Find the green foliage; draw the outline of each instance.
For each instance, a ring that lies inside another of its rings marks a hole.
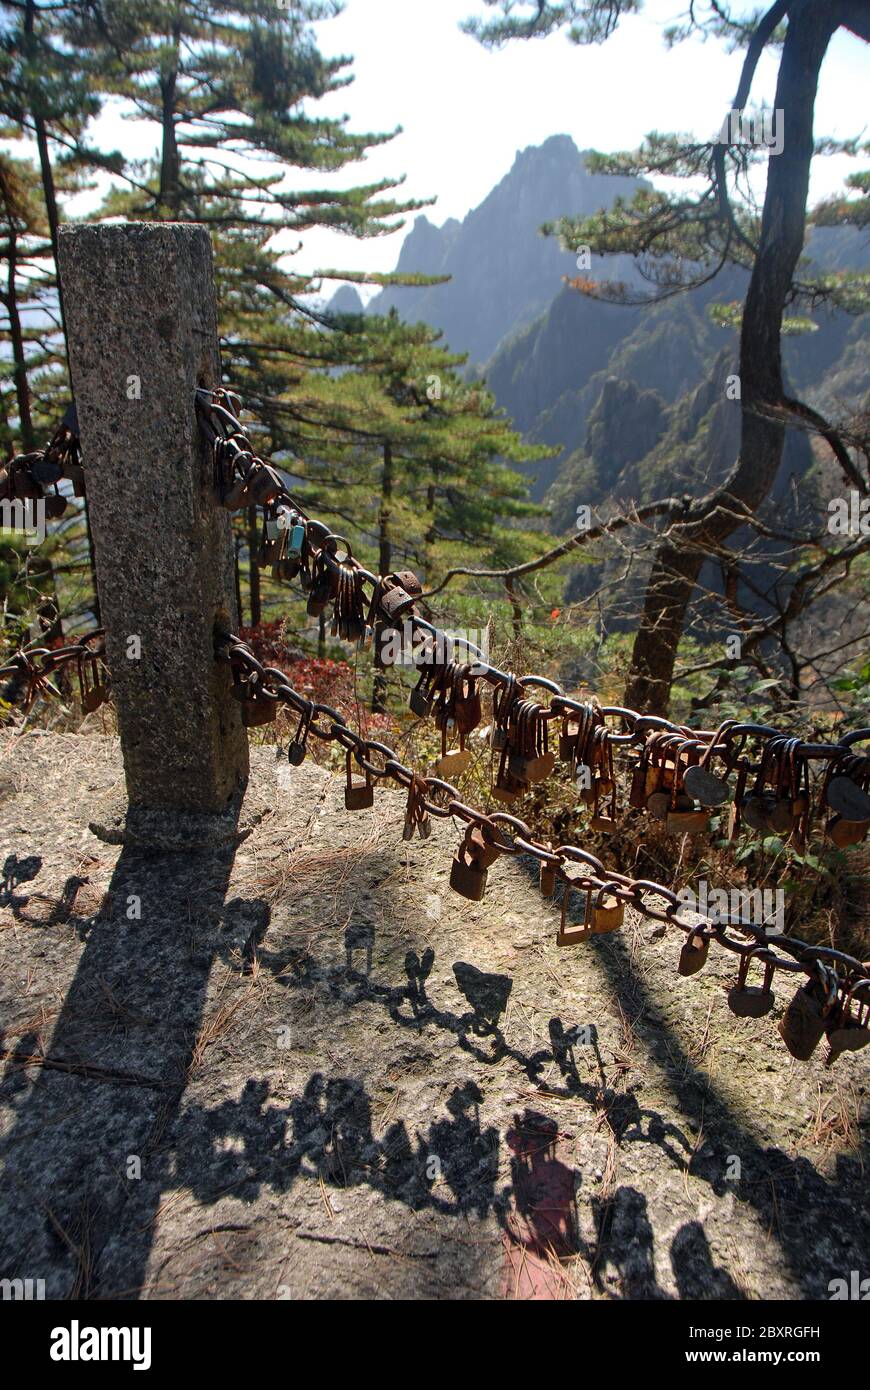
[[[462,28],[488,47],[496,48],[513,39],[543,37],[567,25],[569,40],[579,44],[604,42],[614,31],[621,16],[639,12],[642,0],[567,0],[563,3],[553,4],[543,0],[482,0],[485,5],[499,10],[500,18],[472,17],[463,22]]]

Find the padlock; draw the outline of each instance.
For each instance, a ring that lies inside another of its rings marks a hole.
[[[365,782],[355,782],[353,778],[352,763],[353,757],[352,750],[348,750],[346,757],[346,784],[344,796],[346,810],[357,810],[369,808],[373,805],[374,797],[374,789],[369,770],[365,769]]]
[[[765,834],[773,830],[771,819],[776,803],[776,799],[773,793],[768,791],[761,791],[752,793],[744,797],[741,810],[742,820],[752,829]]]
[[[493,865],[501,855],[502,851],[494,840],[487,838],[483,830],[478,826],[469,826],[466,832],[465,841],[469,855],[479,867],[487,869]]]
[[[779,834],[786,834],[794,828],[796,814],[793,808],[793,802],[789,796],[775,799],[767,819],[767,825],[769,829]]]
[[[825,1033],[827,1009],[823,988],[818,981],[810,981],[797,991],[788,1005],[778,1025],[778,1031],[791,1055],[802,1061],[809,1060]]]
[[[528,790],[527,786],[513,777],[509,773],[505,773],[492,785],[492,796],[497,800],[505,804],[512,804]]]
[[[493,751],[502,754],[508,749],[510,741],[509,734],[509,726],[512,720],[513,707],[517,703],[521,689],[518,679],[511,674],[504,685],[499,685],[494,692],[492,705],[493,721],[490,734],[490,746]],[[507,769],[502,758],[500,768],[507,777]]]
[[[555,894],[557,880],[555,866],[551,863],[542,860],[540,864],[540,874],[539,883],[541,895],[545,898],[553,898]]]
[[[870,821],[850,821],[839,815],[833,815],[826,823],[826,832],[834,844],[840,848],[852,846],[864,840],[870,827]]]
[[[705,833],[709,828],[709,817],[706,810],[698,808],[692,798],[683,793],[678,793],[676,797],[672,797],[665,817],[666,829],[669,833],[690,834]]]
[[[248,489],[252,499],[257,505],[266,505],[272,502],[281,495],[284,490],[280,477],[275,470],[265,463],[258,461],[259,466],[255,470],[253,478],[249,476],[248,483]]]
[[[310,588],[306,605],[307,616],[319,617],[323,614],[333,594],[333,586],[332,579],[328,574],[316,577]]]
[[[266,513],[263,519],[263,528],[257,555],[257,566],[263,568],[277,564],[279,560],[281,552],[282,533],[276,518]]]
[[[431,833],[431,823],[426,802],[426,795],[429,789],[429,785],[426,779],[417,773],[411,773],[402,835],[405,841],[412,839],[415,831],[423,838],[428,838]]]
[[[287,748],[288,763],[292,766],[300,766],[305,758],[307,750],[307,739],[314,712],[313,704],[306,707],[301,714],[300,720],[293,738]]]
[[[870,797],[849,776],[839,775],[831,778],[825,789],[825,798],[828,805],[834,813],[846,820],[859,823],[870,822]]]
[[[416,600],[397,584],[382,590],[379,600],[379,610],[384,621],[389,625],[394,625],[397,620],[411,611]]]
[[[65,475],[71,482],[74,496],[80,498],[86,496],[85,471],[81,465],[77,464],[67,464]]]
[[[11,485],[12,493],[15,498],[25,500],[38,499],[42,497],[42,488],[32,477],[29,466],[24,465],[14,466],[18,461],[14,459],[11,468]]]
[[[580,778],[580,785],[578,791],[578,797],[584,804],[594,806],[598,797],[593,769],[585,763],[577,763],[575,771],[575,778]]]
[[[252,692],[242,705],[242,723],[248,728],[262,725],[275,721],[279,704],[278,700],[264,692],[258,691],[255,686]]]
[[[608,893],[607,888],[614,885],[604,885],[594,896],[591,906],[591,914],[592,930],[594,934],[608,934],[619,929],[623,925],[624,917],[624,903],[613,893]]]
[[[729,1008],[736,1016],[758,1018],[767,1014],[773,1006],[775,997],[770,987],[773,976],[773,965],[765,961],[763,982],[761,986],[751,986],[746,983],[750,964],[756,953],[756,949],[750,949],[741,955],[737,983],[728,991],[727,1000]]]
[[[45,454],[35,459],[30,468],[31,477],[44,488],[56,484],[63,475],[63,467],[56,457],[51,457],[51,452],[47,450]]]
[[[415,599],[419,597],[423,591],[421,582],[415,573],[409,570],[395,572],[387,576],[388,580],[402,589],[411,597]]]
[[[67,500],[56,491],[45,495],[45,512],[47,517],[51,519],[57,519],[65,513],[67,506]]]
[[[584,918],[581,926],[568,926],[567,915],[571,893],[575,890],[575,886],[570,881],[565,883],[562,894],[560,922],[556,937],[556,944],[560,947],[566,947],[580,944],[589,939],[593,934],[590,905],[591,897],[590,890],[581,889],[577,890],[585,892],[584,905]]]
[[[696,764],[686,769],[683,779],[684,792],[705,807],[716,807],[729,801],[729,790],[727,782],[711,773],[704,765]]]
[[[454,683],[454,716],[457,730],[463,739],[473,732],[482,721],[482,709],[481,700],[476,681],[470,674],[472,667],[466,666],[461,668],[458,678]]]
[[[92,713],[108,699],[108,688],[100,678],[99,659],[89,651],[85,650],[78,656],[78,676],[82,709],[84,713]]]
[[[524,780],[534,784],[545,780],[552,772],[555,766],[556,758],[552,752],[547,751],[527,761]]]
[[[681,949],[678,965],[678,972],[681,976],[686,977],[693,975],[703,968],[708,959],[710,942],[709,937],[702,932],[693,931],[687,938]]]
[[[289,527],[286,532],[286,538],[284,552],[284,557],[291,561],[297,562],[301,560],[306,540],[307,532],[306,527],[298,518]]]
[[[449,751],[444,754],[436,761],[435,770],[438,777],[450,781],[453,777],[457,777],[466,771],[472,758],[471,750],[459,748]]]
[[[870,1043],[870,999],[865,995],[857,1001],[857,1017],[853,1015],[854,991],[850,991],[832,1015],[833,1022],[827,1024],[826,1029],[829,1051],[825,1064],[829,1068],[842,1052],[860,1050]]]
[[[421,669],[417,684],[411,692],[409,699],[409,706],[412,712],[419,717],[424,718],[431,714],[435,696],[435,684],[438,678],[441,668],[432,664],[425,666]]]
[[[454,856],[452,861],[449,881],[452,888],[461,895],[472,901],[480,901],[484,895],[488,873],[487,869],[479,866],[467,853],[463,844]]]
[[[632,808],[642,810],[646,808],[646,768],[641,760],[634,768],[630,785],[629,804]]]
[[[580,726],[566,719],[563,724],[559,740],[558,751],[559,760],[569,764],[573,764],[580,734]]]

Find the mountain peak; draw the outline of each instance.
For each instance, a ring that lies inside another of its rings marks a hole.
[[[610,205],[618,194],[630,196],[639,185],[638,180],[589,174],[586,168],[587,152],[580,152],[571,136],[562,132],[516,152],[512,167],[460,223],[451,218],[438,229],[423,213],[417,216],[401,247],[397,269],[403,272],[451,276],[450,283],[418,289],[388,288],[371,303],[372,312],[384,313],[394,306],[406,321],[425,321],[440,329],[453,351],[467,352],[475,364],[486,363],[504,336],[531,322],[558,296],[565,276],[575,272],[575,258],[564,250],[557,238],[540,236],[541,225],[563,216],[585,216]]]

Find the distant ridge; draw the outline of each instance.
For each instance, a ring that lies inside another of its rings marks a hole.
[[[450,283],[418,289],[387,288],[370,301],[367,312],[385,313],[394,306],[405,321],[425,321],[443,330],[447,344],[454,350],[469,353],[472,363],[485,364],[503,338],[536,319],[559,293],[563,276],[576,273],[575,258],[560,247],[558,239],[540,235],[541,224],[564,215],[585,215],[613,202],[617,195],[631,196],[639,180],[588,174],[585,155],[567,135],[553,135],[542,144],[518,151],[511,169],[482,202],[461,221],[450,219],[438,228],[424,215],[418,216],[403,244],[396,269],[400,271],[451,275]],[[618,279],[633,276],[629,261],[626,265],[608,264],[607,274]],[[344,309],[346,298],[333,307]]]

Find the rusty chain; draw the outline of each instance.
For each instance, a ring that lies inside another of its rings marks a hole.
[[[229,634],[217,643],[216,656],[230,665],[236,681],[259,699],[286,704],[299,716],[304,735],[339,744],[375,782],[388,778],[406,790],[424,785],[422,808],[429,817],[459,819],[470,830],[477,830],[494,857],[528,855],[540,865],[544,893],[552,898],[557,881],[562,885],[563,897],[577,889],[598,901],[609,897],[660,923],[679,927],[686,935],[686,944],[705,957],[682,974],[691,974],[703,964],[711,941],[739,956],[743,996],[751,995],[745,987],[746,968],[752,961],[765,968],[765,989],[749,997],[773,1000],[768,978],[777,971],[808,976],[811,991],[819,991],[825,1015],[834,1023],[841,1021],[840,1008],[856,999],[862,1023],[854,1029],[856,1035],[840,1050],[870,1042],[865,1013],[870,1007],[870,965],[836,948],[812,945],[756,922],[724,920],[694,912],[691,924],[680,919],[681,902],[672,889],[653,881],[633,878],[606,867],[599,858],[573,844],[551,846],[534,839],[526,822],[506,812],[486,813],[464,803],[456,787],[439,777],[424,777],[403,763],[394,750],[382,741],[367,739],[350,727],[339,711],[296,692],[281,669],[263,665],[240,639]],[[746,939],[741,940],[726,929],[736,926]],[[553,875],[552,890],[543,883],[546,874]],[[582,871],[575,876],[567,871],[576,865]],[[649,897],[662,899],[664,906],[648,901]],[[811,1004],[816,995],[804,992]]]
[[[0,678],[18,679],[27,691],[22,703],[26,710],[30,708],[38,696],[59,695],[57,687],[52,684],[51,677],[64,668],[74,665],[78,674],[81,702],[86,712],[94,710],[108,698],[108,677],[103,664],[105,655],[104,629],[97,628],[81,636],[73,643],[57,648],[34,647],[16,652],[8,663],[0,668]],[[94,642],[99,643],[95,648],[90,645]]]
[[[535,840],[526,822],[504,811],[486,813],[465,804],[451,781],[406,767],[388,745],[355,732],[337,711],[297,693],[281,670],[263,665],[236,636],[222,637],[215,654],[233,669],[234,691],[249,707],[286,704],[301,717],[290,760],[301,762],[308,736],[340,744],[347,755],[349,797],[351,758],[365,772],[366,784],[347,805],[370,805],[372,783],[388,777],[409,792],[406,832],[428,834],[428,817],[460,819],[466,834],[451,871],[451,885],[469,898],[481,898],[488,866],[503,854],[531,856],[540,866],[542,893],[551,898],[562,885],[562,927],[556,940],[566,945],[620,926],[625,905],[658,922],[680,927],[687,938],[680,958],[680,974],[691,975],[704,964],[713,941],[740,957],[738,980],[728,1000],[737,1015],[762,1016],[774,1001],[769,985],[776,971],[805,975],[808,981],[788,1006],[780,1031],[793,1055],[807,1058],[824,1033],[829,1034],[829,1064],[843,1050],[856,1050],[870,1042],[870,965],[832,947],[813,946],[758,922],[693,913],[694,922],[680,920],[681,901],[670,887],[607,869],[599,858],[572,844],[553,847]],[[571,700],[556,681],[535,674],[519,677],[491,666],[471,643],[463,643],[474,661],[458,667],[493,686],[494,710],[520,711],[517,727],[533,732],[531,763],[550,772],[555,756],[546,754],[546,722],[561,718],[564,728],[595,728],[594,748],[622,747],[638,755],[635,776],[656,747],[672,773],[665,795],[677,819],[700,814],[679,808],[677,793],[680,759],[686,749],[700,788],[716,782],[709,770],[714,755],[726,761],[726,774],[737,769],[741,788],[756,770],[762,783],[771,756],[791,775],[791,793],[800,792],[800,770],[814,759],[826,764],[826,786],[841,764],[868,780],[870,759],[853,754],[851,746],[870,737],[870,729],[859,729],[836,743],[804,743],[768,726],[727,721],[717,730],[698,730],[626,708]],[[230,510],[259,503],[296,530],[296,573],[303,572],[309,591],[319,583],[324,606],[339,594],[355,596],[355,618],[337,619],[339,635],[362,641],[376,621],[392,627],[401,618],[452,654],[456,643],[413,610],[421,589],[413,573],[376,576],[358,564],[347,541],[304,511],[275,470],[256,455],[239,420],[240,402],[230,391],[197,392],[199,422],[212,448],[217,497]],[[77,663],[85,708],[95,708],[108,695],[97,667],[104,650],[88,645],[103,634],[100,629],[61,649],[36,648],[16,654],[0,675],[25,677],[28,707],[38,695],[57,693],[50,675],[68,664]],[[72,477],[78,496],[83,486],[76,435],[64,424],[40,454],[17,456],[0,475],[0,493],[29,497],[28,486],[55,485],[59,476]],[[566,926],[566,904],[575,889],[586,895],[586,916],[579,932]],[[760,988],[746,983],[751,963],[764,967],[764,983]],[[363,582],[372,588],[367,618],[358,605]],[[744,751],[749,740],[762,744],[759,763],[753,763]],[[540,705],[524,697],[536,689],[547,693],[550,704]],[[622,721],[624,734],[606,725],[608,717]],[[513,799],[508,773],[503,800]],[[701,805],[721,804],[718,794]],[[744,939],[729,934],[728,927],[739,929]]]
[[[72,482],[74,496],[85,496],[84,477],[79,440],[74,426],[74,412],[68,412],[67,417],[58,427],[42,450],[13,456],[0,470],[0,499],[44,499],[47,516],[57,520],[66,511],[67,501],[58,491],[57,484],[64,477]]]

